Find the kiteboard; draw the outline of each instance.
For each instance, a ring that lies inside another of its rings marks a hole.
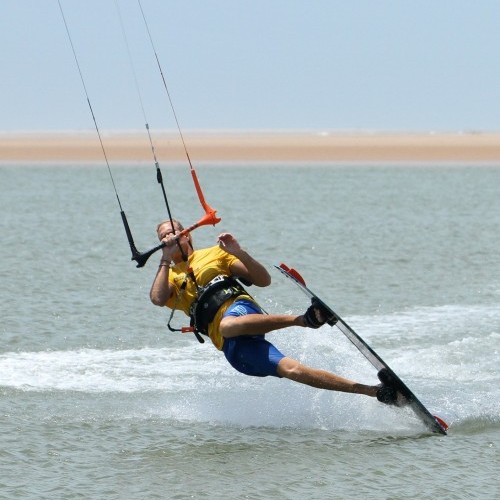
[[[409,407],[414,413],[431,432],[438,433],[443,435],[447,435],[448,425],[442,419],[431,414],[428,410],[398,376],[366,342],[330,307],[313,292],[307,287],[305,281],[299,273],[294,269],[282,264],[275,266],[281,273],[291,280],[313,301],[318,304],[321,308],[328,312],[327,324],[338,327],[364,356],[377,370],[379,379],[386,385],[390,386],[397,392],[397,398],[395,402],[395,407]]]

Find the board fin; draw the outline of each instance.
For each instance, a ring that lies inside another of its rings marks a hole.
[[[281,263],[279,267],[286,272],[297,281],[303,285],[306,286],[306,284],[304,279],[300,274],[299,272],[292,268],[290,268],[283,263]]]

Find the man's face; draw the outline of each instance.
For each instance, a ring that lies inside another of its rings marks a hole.
[[[161,242],[165,238],[166,238],[170,235],[178,235],[182,230],[176,222],[172,225],[169,220],[160,225],[157,232]],[[189,254],[191,249],[189,243],[190,239],[189,235],[185,235],[179,239],[181,245],[183,250],[186,254]]]

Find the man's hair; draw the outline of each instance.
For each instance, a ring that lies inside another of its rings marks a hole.
[[[158,224],[156,230],[157,228],[157,232],[161,226],[166,223],[172,223],[177,226],[177,227],[181,232],[184,228],[183,225],[176,219],[167,219],[165,220],[164,220]]]

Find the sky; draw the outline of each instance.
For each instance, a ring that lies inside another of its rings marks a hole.
[[[181,130],[458,131],[500,131],[500,2],[496,0],[418,0],[160,0],[141,0]],[[147,121],[153,130],[175,129],[175,122],[137,0],[61,0],[92,107],[100,130],[140,130]],[[57,0],[0,0],[0,49],[2,69],[0,83],[0,131],[29,131],[92,130],[94,126]],[[120,23],[120,14],[125,28],[129,52]]]

